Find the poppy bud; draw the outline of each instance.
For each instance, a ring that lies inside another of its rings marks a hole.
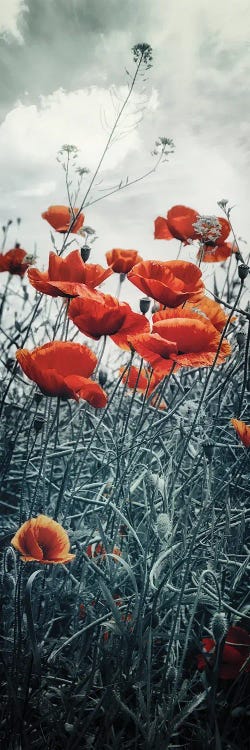
[[[249,267],[245,264],[243,263],[238,266],[238,273],[240,280],[244,281],[248,275],[249,271]]]
[[[120,273],[120,283],[124,283],[123,282],[125,279],[126,278],[126,274],[124,273]]]
[[[123,537],[126,537],[128,534],[128,527],[125,525],[121,525],[118,530],[119,535]]]
[[[223,639],[226,634],[228,627],[227,619],[224,613],[222,612],[218,612],[213,615],[210,626],[214,639],[216,643],[220,643]]]
[[[12,371],[15,365],[15,360],[13,358],[9,357],[10,358],[7,358],[5,365],[7,370],[10,371]]]
[[[65,730],[68,734],[72,734],[74,730],[74,725],[70,723],[65,722],[67,723],[64,724],[64,728]]]
[[[34,401],[38,404],[42,401],[43,397],[44,396],[40,393],[38,392],[34,394]]]
[[[203,444],[203,449],[206,457],[209,462],[212,461],[214,448],[214,444],[210,441],[204,441]]]
[[[160,307],[160,304],[156,302],[155,302],[153,306],[152,307],[152,314],[153,314],[159,311]]]
[[[237,333],[236,336],[237,343],[239,347],[239,349],[242,349],[244,347],[245,341],[246,338],[244,333],[241,331]]]
[[[143,315],[144,315],[148,312],[150,305],[150,299],[149,299],[146,297],[140,299],[140,310]]]
[[[107,380],[107,371],[103,369],[100,369],[99,372],[98,376],[99,382],[102,387],[104,386]]]
[[[81,257],[84,262],[86,262],[88,259],[90,255],[91,249],[89,246],[85,245],[81,248]]]
[[[36,433],[37,434],[42,430],[45,420],[44,416],[40,414],[37,414],[35,418],[33,423],[34,429]]]

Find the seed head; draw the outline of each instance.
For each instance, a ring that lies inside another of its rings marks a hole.
[[[157,516],[156,526],[157,534],[160,540],[163,541],[167,539],[170,535],[172,530],[172,526],[170,518],[168,514],[166,513],[162,513]]]
[[[211,619],[210,628],[212,632],[214,639],[216,643],[220,643],[226,634],[226,633],[228,629],[228,625],[226,615],[222,612],[216,612]]]

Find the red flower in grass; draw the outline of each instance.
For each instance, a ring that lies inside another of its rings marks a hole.
[[[72,213],[71,208],[64,206],[58,205],[50,206],[42,215],[42,218],[46,220],[55,230],[61,233],[65,233],[68,232],[71,223],[74,215],[75,217],[78,213],[79,209],[74,208]],[[72,226],[69,232],[77,234],[81,228],[83,224],[84,220],[84,215],[80,213]]]
[[[125,613],[121,614],[121,621],[124,623],[128,623],[132,621],[132,615],[130,612],[126,615]],[[106,643],[108,641],[112,631],[106,630],[103,635],[103,639]],[[110,619],[111,624],[115,626],[115,621],[113,618],[111,621]],[[131,627],[130,630],[131,633],[133,631],[133,627]]]
[[[55,341],[46,344],[31,351],[23,349],[17,351],[16,357],[24,373],[34,382],[38,385],[40,389],[45,395],[61,397],[73,399],[77,401],[81,398],[85,400],[93,406],[97,408],[103,408],[107,402],[107,396],[100,386],[89,378],[95,368],[97,361],[95,354],[85,346],[76,343]]]
[[[18,275],[21,277],[23,277],[31,262],[28,255],[26,251],[19,246],[17,243],[15,247],[4,254],[0,253],[0,272],[8,272],[12,275]]]
[[[186,367],[203,367],[212,365],[216,355],[220,339],[220,335],[209,320],[203,319],[199,314],[190,312],[182,308],[176,310],[167,310],[156,313],[153,317],[153,333],[134,337],[130,341],[135,350],[151,364],[156,375],[163,376],[170,372],[173,364]],[[231,347],[227,341],[223,341],[220,350],[217,362],[220,365],[231,352]]]
[[[204,285],[201,276],[201,272],[199,268],[192,263],[176,260],[163,262],[157,261],[146,261],[135,265],[128,275],[129,280],[143,292],[164,305],[170,307],[175,307],[185,302],[190,299],[199,299],[203,295]]]
[[[119,346],[125,349],[129,349],[128,336],[147,331],[149,330],[149,322],[144,316],[133,312],[127,303],[120,302],[115,298],[110,295],[98,293],[91,296],[93,297],[79,297],[71,301],[68,313],[69,317],[79,329],[81,332],[90,337],[97,340],[103,335],[109,335],[114,342]]]
[[[227,633],[222,651],[219,672],[219,677],[224,680],[232,680],[238,677],[241,670],[244,672],[250,672],[250,661],[245,665],[246,662],[250,655],[250,635],[243,628],[236,626],[232,626]],[[204,670],[208,664],[214,664],[215,658],[215,651],[216,645],[214,639],[207,637],[202,640],[203,653],[198,655],[197,660],[197,665],[199,670]]]
[[[155,230],[154,235],[155,239],[161,239],[170,240],[174,238],[178,239],[187,245],[188,240],[192,240],[197,239],[197,233],[194,227],[194,225],[198,219],[199,215],[195,210],[181,205],[175,205],[168,212],[166,218],[160,216],[155,219]]]
[[[128,388],[133,390],[136,389],[140,393],[147,393],[147,397],[149,397],[157,385],[160,381],[159,377],[157,377],[155,373],[150,373],[146,370],[142,368],[139,375],[139,368],[132,365],[129,370],[129,374],[126,370],[123,375],[122,380],[126,384]],[[122,374],[125,368],[121,367],[120,370],[120,374]]]
[[[89,558],[93,559],[97,558],[98,561],[102,560],[106,560],[105,559],[107,555],[107,551],[104,546],[101,542],[90,544],[89,544],[86,549],[86,553]],[[114,547],[111,553],[117,556],[121,556],[121,551],[119,547],[115,546]]]
[[[106,257],[108,265],[112,268],[113,272],[118,273],[122,273],[126,274],[132,269],[135,264],[143,260],[136,250],[123,250],[118,248],[107,252]]]
[[[236,431],[238,436],[245,447],[249,448],[250,446],[250,424],[249,426],[243,421],[233,418],[232,417],[231,422],[231,423]]]
[[[52,563],[56,564],[68,562],[75,558],[75,554],[69,554],[70,544],[68,536],[66,532],[60,524],[45,515],[40,515],[36,518],[33,518],[25,522],[16,533],[10,542],[21,555],[21,559],[25,562],[30,562],[34,561],[46,564]]]
[[[108,277],[112,274],[112,270],[104,268],[97,264],[88,264],[84,263],[78,250],[74,250],[65,258],[60,257],[54,252],[50,252],[48,272],[41,272],[34,268],[29,269],[29,281],[36,290],[54,297],[61,296],[66,296],[73,297],[87,293],[86,287],[93,288],[99,285]]]

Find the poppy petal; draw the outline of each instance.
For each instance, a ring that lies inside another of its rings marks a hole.
[[[233,418],[232,417],[231,422],[231,423],[236,431],[237,434],[241,441],[244,445],[246,448],[250,447],[250,425],[247,425],[244,421]]]
[[[160,216],[159,216],[155,219],[154,226],[154,239],[161,239],[168,240],[175,239],[173,235],[170,231],[168,225],[167,219],[164,218]]]

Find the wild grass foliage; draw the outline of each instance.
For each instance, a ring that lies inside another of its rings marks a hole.
[[[52,236],[54,251],[46,272],[32,266],[32,259],[19,247],[6,252],[5,241],[0,263],[3,278],[1,309],[1,586],[1,748],[8,750],[88,750],[195,748],[247,749],[248,690],[250,665],[248,578],[250,567],[248,485],[250,430],[248,405],[249,309],[246,304],[248,257],[241,254],[226,200],[220,204],[224,217],[205,217],[180,205],[156,220],[155,238],[178,239],[182,250],[178,262],[146,262],[129,251],[107,252],[107,269],[87,263],[94,234],[81,216],[139,73],[151,65],[151,49],[143,44],[134,49],[135,67],[127,97],[119,112],[105,151],[81,201],[79,192],[88,170],[78,170],[77,190],[73,191],[68,173],[75,149],[66,145],[61,153],[65,171],[69,206],[52,207],[43,215],[58,234]],[[148,296],[140,301],[140,311],[133,312],[127,304],[96,289],[108,273],[117,273],[121,288],[125,273]],[[206,296],[202,273],[206,263],[221,263],[219,278]],[[156,156],[161,160],[172,142],[161,138],[157,143]],[[198,255],[191,264],[185,260],[185,248],[195,243]],[[72,252],[70,234],[83,248]],[[4,231],[4,241],[12,230],[11,223]]]

